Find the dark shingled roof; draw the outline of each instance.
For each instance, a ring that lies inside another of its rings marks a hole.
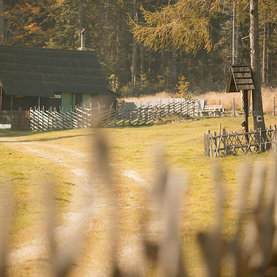
[[[27,48],[4,46],[0,46],[0,80],[6,94],[11,95],[34,96],[48,97],[53,96],[55,92],[79,93],[96,94],[107,94],[111,93],[107,90],[96,55],[89,51],[66,50],[37,48]]]
[[[239,92],[242,90],[254,90],[254,87],[250,68],[248,66],[244,65],[232,65],[230,71],[229,79],[227,88],[226,92]]]

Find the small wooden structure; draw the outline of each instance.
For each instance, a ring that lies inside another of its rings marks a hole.
[[[254,85],[252,77],[251,69],[246,65],[232,65],[230,69],[230,71],[228,83],[226,92],[231,93],[233,93],[242,92],[243,96],[243,102],[245,116],[245,120],[242,124],[242,125],[245,129],[246,134],[247,133],[249,132],[248,123],[249,108],[247,107],[249,106],[248,99],[248,91],[253,90],[254,90]],[[248,137],[245,138],[248,140]]]

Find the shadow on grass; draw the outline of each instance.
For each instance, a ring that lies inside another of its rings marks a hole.
[[[159,126],[171,123],[176,123],[180,123],[188,121],[198,121],[203,119],[207,119],[216,118],[214,117],[196,117],[194,118],[183,118],[179,120],[176,117],[175,122],[174,122],[174,118],[166,120],[157,121],[157,122],[150,124],[149,123],[137,125],[121,126],[113,127],[115,126],[107,127],[105,128],[109,129],[114,129],[112,128],[120,129],[135,128],[133,129],[145,128],[149,128],[155,126]],[[54,132],[65,132],[74,129],[57,130],[49,131],[45,131],[23,130],[0,129],[0,138],[7,137],[26,137],[31,135],[44,134],[50,134]],[[80,135],[73,135],[59,136],[51,138],[41,138],[28,140],[24,140],[16,141],[17,142],[22,142],[43,141],[52,141],[62,139],[78,137],[88,136],[91,134],[84,134]],[[1,140],[1,142],[14,142],[12,141],[5,141]]]
[[[34,134],[34,132],[30,130],[26,130],[22,131],[6,129],[1,129],[0,132],[0,137],[11,137],[22,136],[26,136]]]
[[[4,138],[21,137],[26,137],[32,135],[43,134],[48,135],[46,134],[51,134],[52,132],[59,131],[59,133],[64,132],[69,130],[58,130],[45,132],[41,131],[28,131],[6,130],[0,130],[0,138]],[[7,140],[8,141],[2,140],[0,141],[3,143],[7,142],[11,143],[16,142],[16,143],[25,142],[29,142],[42,141],[40,142],[47,141],[53,141],[63,139],[78,137],[82,137],[89,136],[92,134],[90,133],[86,133],[88,134],[68,135],[61,135],[63,136],[58,135],[55,137],[47,137],[30,139],[26,139],[13,141]]]

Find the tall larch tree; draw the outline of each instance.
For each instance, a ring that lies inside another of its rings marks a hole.
[[[261,87],[261,67],[260,58],[259,35],[259,21],[258,4],[258,0],[250,0],[250,28],[249,32],[250,42],[250,56],[251,68],[253,76],[254,88],[255,88],[252,93],[253,105],[253,111],[254,129],[256,130],[260,128],[261,130],[265,130],[265,124],[264,120],[262,100]]]
[[[0,43],[4,43],[5,37],[5,33],[4,18],[4,14],[5,10],[4,5],[4,0],[0,0]]]
[[[132,64],[131,68],[132,72],[132,94],[134,94],[136,86],[137,68],[137,53],[138,48],[137,41],[135,37],[133,37],[132,50]],[[133,15],[135,24],[138,24],[138,4],[137,0],[134,0],[133,2],[134,8],[133,6],[134,11]]]

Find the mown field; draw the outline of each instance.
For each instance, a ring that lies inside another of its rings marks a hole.
[[[201,230],[205,230],[212,227],[214,223],[215,195],[211,170],[214,160],[204,156],[203,143],[203,134],[208,130],[217,131],[220,122],[222,128],[229,130],[240,130],[243,117],[226,118],[204,118],[148,127],[107,129],[103,130],[110,144],[111,155],[120,202],[121,232],[125,238],[131,237],[138,229],[138,220],[142,218],[148,205],[147,192],[151,185],[154,170],[153,155],[157,148],[165,148],[167,165],[173,169],[184,179],[188,180],[183,197],[182,206],[183,215],[180,230],[180,235],[185,255],[186,262],[191,276],[203,276],[203,269],[199,250],[196,240],[196,233]],[[0,130],[0,157],[1,161],[0,170],[1,182],[12,184],[17,206],[16,219],[12,232],[17,244],[21,237],[17,234],[22,234],[31,228],[39,213],[39,200],[38,195],[41,191],[41,185],[47,176],[54,175],[59,189],[57,198],[62,214],[66,212],[67,205],[70,201],[72,188],[68,184],[74,182],[73,177],[62,164],[56,164],[44,157],[40,157],[31,152],[21,150],[20,143],[39,144],[43,147],[49,145],[55,146],[58,153],[58,147],[71,151],[83,153],[90,155],[94,130],[83,129],[42,133]],[[245,161],[251,164],[255,161],[268,160],[270,153],[232,156],[218,159],[222,164],[224,188],[226,193],[226,211],[225,232],[227,236],[234,232],[236,211],[233,201],[237,198],[239,192],[238,175],[241,163]],[[97,248],[96,243],[101,237],[101,219],[97,219],[93,235],[90,239],[91,245]],[[98,254],[98,266],[104,265],[107,260],[104,251]],[[139,184],[135,179],[123,173],[127,171],[138,176],[144,181],[144,185]],[[266,125],[275,124],[277,120],[271,116],[266,116]],[[20,268],[26,277],[32,269]],[[63,159],[68,161],[69,157],[64,153]],[[90,257],[84,254],[84,262]],[[73,167],[74,162],[78,163],[78,156],[75,161],[71,161]],[[17,139],[13,147],[13,138]]]

